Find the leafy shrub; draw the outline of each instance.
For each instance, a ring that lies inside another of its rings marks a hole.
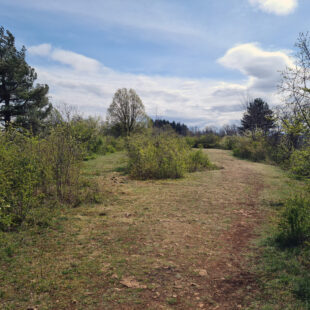
[[[302,150],[295,150],[291,156],[290,159],[290,170],[294,176],[301,178],[310,178],[310,147],[309,147]]]
[[[237,136],[224,136],[221,140],[219,144],[219,145],[222,149],[229,150],[233,150],[238,142],[239,137]]]
[[[293,246],[301,244],[310,238],[310,198],[306,196],[297,196],[286,201],[285,208],[281,216],[281,219],[279,225],[279,232],[277,237],[277,241],[283,245],[288,246]]]
[[[193,172],[202,170],[213,167],[207,155],[200,149],[199,150],[193,151],[192,150],[189,154],[188,169],[189,172]]]
[[[235,145],[233,149],[233,152],[234,156],[239,157],[244,159],[248,159],[256,162],[259,161],[263,161],[267,159],[267,149],[263,139],[255,140],[250,139],[252,138],[244,137],[239,137],[239,138]]]
[[[41,179],[40,176],[41,166],[37,155],[34,149],[37,147],[38,141],[34,138],[24,136],[17,132],[11,131],[5,135],[3,133],[0,137],[0,228],[5,229],[21,223],[30,207],[38,206],[41,200],[41,196],[37,194]]]
[[[81,173],[81,164],[84,154],[84,145],[75,138],[73,130],[70,124],[64,124],[56,127],[52,130],[50,136],[41,141],[39,152],[44,168],[42,177],[43,179],[44,192],[56,196],[56,199],[63,202],[67,202],[72,204],[76,204],[75,200],[78,195],[78,191]]]
[[[188,151],[188,147],[181,138],[166,133],[162,133],[157,135],[138,135],[129,139],[128,144],[128,154],[129,158],[128,167],[129,172],[132,177],[140,179],[147,179],[152,178],[156,179],[169,178],[179,178],[183,176],[186,170],[186,155]]]
[[[48,208],[54,206],[58,203],[64,203],[72,205],[77,205],[83,199],[89,199],[89,191],[82,190],[83,186],[81,175],[81,162],[84,152],[84,146],[76,140],[73,133],[70,124],[61,124],[53,129],[45,139],[40,139],[12,130],[5,133],[0,133],[0,229],[5,230],[11,229],[22,224],[26,219],[28,223],[35,223],[43,222],[34,219],[48,212]]]
[[[169,132],[162,132],[157,134],[139,135],[129,138],[128,143],[128,155],[129,159],[128,164],[128,170],[130,175],[135,178],[142,179],[152,179],[175,178],[183,177],[187,171],[196,171],[209,166],[210,163],[206,155],[201,151],[192,152],[185,140]]]
[[[100,139],[102,139],[102,143],[98,153],[102,155],[113,153],[117,151],[121,151],[125,149],[125,142],[124,138],[120,137],[116,138],[112,136],[105,136]]]
[[[196,137],[187,136],[185,137],[184,138],[188,146],[192,148],[195,146],[196,142]]]
[[[220,137],[217,135],[213,133],[208,133],[206,134],[205,134],[195,138],[195,143],[193,146],[197,148],[201,147],[206,148],[214,148],[219,147]]]

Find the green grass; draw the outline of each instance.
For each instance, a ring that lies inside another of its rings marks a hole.
[[[245,270],[251,269],[245,256],[255,257],[255,264],[252,268],[261,284],[255,295],[248,296],[247,286],[238,288],[238,294],[251,300],[253,309],[301,309],[293,306],[305,307],[299,297],[307,294],[307,281],[301,277],[309,270],[307,251],[303,250],[284,251],[274,246],[271,239],[262,236],[260,243],[251,249],[245,247],[234,251],[230,238],[240,222],[261,232],[256,216],[244,216],[250,202],[255,203],[256,212],[273,216],[275,220],[285,198],[298,189],[302,191],[303,183],[288,179],[283,172],[275,167],[235,159],[226,151],[208,150],[211,161],[224,169],[192,173],[179,180],[138,181],[129,179],[123,172],[126,162],[126,154],[120,153],[97,157],[84,163],[84,176],[96,181],[103,196],[103,203],[85,204],[73,209],[58,208],[47,227],[33,227],[19,231],[0,234],[0,308],[13,310],[34,307],[41,309],[154,309],[165,308],[199,309],[201,303],[206,308],[223,304],[217,294],[221,294],[221,287],[216,291],[212,285],[221,281],[234,283],[235,269],[241,264]],[[120,282],[130,276],[142,287],[126,287]],[[272,236],[274,221],[264,225],[266,236]],[[198,273],[206,268],[208,276],[202,276]],[[236,262],[230,260],[237,254]],[[237,232],[238,238],[243,236]],[[228,269],[227,264],[233,264]]]
[[[282,310],[295,310],[310,309],[310,288],[308,280],[310,273],[310,244],[306,244],[302,246],[290,247],[286,248],[282,246],[277,242],[279,217],[284,207],[285,200],[299,193],[303,193],[307,191],[307,187],[305,183],[287,177],[285,172],[276,167],[271,168],[267,165],[263,168],[267,173],[266,184],[267,186],[262,196],[262,201],[271,215],[270,221],[266,224],[261,236],[257,241],[256,246],[261,253],[252,270],[256,273],[261,285],[261,294],[258,294],[249,309]]]

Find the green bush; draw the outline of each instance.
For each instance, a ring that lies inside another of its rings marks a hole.
[[[219,147],[220,139],[221,138],[217,135],[213,133],[209,133],[205,134],[195,138],[195,142],[193,146],[197,148],[201,147],[206,148],[214,148]]]
[[[246,137],[239,137],[239,138],[235,145],[233,149],[233,155],[244,159],[248,159],[257,162],[266,160],[268,156],[267,148],[263,139],[255,140],[250,139],[252,138]]]
[[[0,229],[9,229],[21,223],[24,219],[27,213],[31,207],[35,207],[39,205],[42,199],[39,189],[41,178],[41,173],[42,167],[36,149],[38,145],[38,140],[34,138],[24,136],[17,132],[10,131],[9,133],[0,135]]]
[[[295,176],[299,178],[310,178],[310,146],[306,148],[301,150],[295,150],[291,156],[290,159],[290,170],[294,176]]]
[[[198,150],[189,152],[188,169],[189,172],[192,172],[204,170],[204,169],[213,167],[207,155],[200,149]]]
[[[128,164],[128,170],[130,175],[135,178],[142,179],[153,179],[176,178],[183,177],[187,171],[196,171],[211,165],[207,157],[201,150],[199,151],[193,152],[184,139],[175,135],[170,132],[161,132],[157,134],[136,135],[128,139],[128,155],[129,159]]]
[[[222,149],[229,150],[233,150],[238,142],[239,137],[237,136],[224,136],[220,141],[219,145]]]
[[[279,227],[279,232],[277,236],[277,241],[281,244],[285,246],[295,246],[301,244],[306,241],[310,239],[310,200],[309,196],[297,196],[286,201],[285,208],[281,216]]]
[[[45,140],[41,140],[40,147],[38,151],[44,168],[42,178],[42,182],[43,190],[45,193],[55,197],[59,201],[69,203],[75,205],[77,200],[80,181],[81,181],[81,163],[85,153],[85,146],[81,141],[77,140],[73,128],[68,124],[62,124],[52,129],[51,133]]]
[[[186,164],[187,166],[186,157],[188,147],[182,139],[165,133],[163,133],[156,135],[138,135],[130,138],[128,142],[128,154],[129,158],[128,167],[129,172],[132,177],[140,179],[147,179],[178,178],[182,177],[186,171]]]
[[[71,125],[67,123],[59,125],[51,130],[50,135],[43,139],[36,138],[17,131],[11,130],[7,132],[0,133],[0,229],[5,230],[9,230],[22,224],[25,220],[29,223],[42,222],[44,219],[38,221],[34,218],[38,218],[43,214],[49,213],[48,208],[56,205],[62,203],[73,205],[79,204],[84,198],[89,200],[90,190],[86,191],[83,185],[83,181],[81,177],[81,163],[84,153],[84,146],[74,136]]]

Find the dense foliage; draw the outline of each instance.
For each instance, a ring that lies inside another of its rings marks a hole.
[[[205,168],[212,167],[206,155],[201,150],[193,152],[184,139],[168,132],[162,132],[145,135],[138,135],[133,137],[128,140],[128,158],[129,156],[128,169],[129,173],[132,177],[140,179],[152,179],[175,178],[183,177],[187,171],[196,171]]]
[[[24,46],[20,51],[15,48],[15,38],[9,31],[5,31],[3,27],[0,27],[0,114],[0,121],[8,128],[13,121],[17,126],[32,130],[36,135],[42,126],[42,122],[48,115],[53,107],[49,102],[47,95],[49,89],[47,85],[33,85],[37,77],[35,70],[26,63],[25,58],[26,50]]]
[[[153,127],[156,128],[162,129],[167,128],[172,128],[176,133],[180,135],[185,136],[188,134],[189,134],[189,130],[187,126],[185,124],[178,122],[173,121],[171,122],[167,120],[163,119],[157,119],[153,121]]]
[[[85,183],[81,176],[81,164],[85,149],[83,144],[78,141],[74,136],[74,132],[70,124],[62,124],[52,129],[51,134],[43,140],[11,129],[4,132],[0,133],[0,229],[12,229],[22,224],[25,220],[29,223],[35,221],[33,217],[29,219],[29,214],[33,214],[60,204],[77,205],[83,200],[92,198],[86,195],[93,194],[87,191],[89,184]],[[41,217],[40,221],[45,220]]]
[[[266,135],[271,129],[275,127],[274,122],[273,115],[273,111],[269,107],[267,103],[260,98],[257,98],[247,103],[246,110],[241,120],[241,124],[240,131],[243,132],[250,131],[255,138],[255,132],[260,131]]]

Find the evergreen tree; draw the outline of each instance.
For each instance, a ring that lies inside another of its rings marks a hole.
[[[239,128],[241,132],[250,131],[254,135],[257,130],[261,130],[264,134],[268,134],[269,130],[275,127],[273,113],[266,102],[264,102],[261,98],[257,98],[247,104],[247,109],[243,116],[241,123],[242,126]]]
[[[49,102],[47,95],[49,89],[47,85],[33,85],[37,77],[36,71],[25,62],[25,54],[26,50],[24,46],[19,51],[15,46],[15,37],[7,30],[5,31],[3,27],[0,27],[0,122],[5,124],[6,129],[11,123],[30,129],[35,133],[39,130],[43,120],[47,117],[53,107]]]

